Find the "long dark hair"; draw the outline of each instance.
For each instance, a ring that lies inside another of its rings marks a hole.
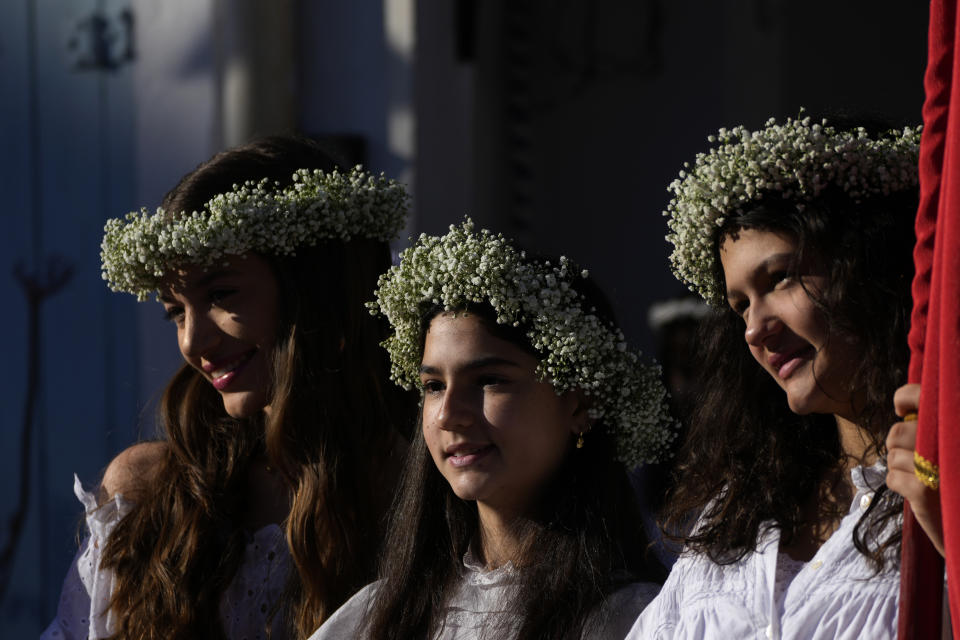
[[[604,424],[594,424],[585,447],[576,450],[572,435],[566,457],[540,493],[536,506],[516,524],[520,550],[515,563],[521,567],[517,590],[508,606],[513,620],[519,621],[518,639],[579,638],[590,613],[619,586],[639,580],[662,582],[665,572],[649,552],[637,503],[623,465],[616,461],[613,438]],[[443,621],[441,611],[459,581],[464,553],[477,542],[479,523],[476,503],[458,499],[435,465],[420,430],[413,438],[391,518],[380,574],[381,582],[365,624],[370,638],[408,640],[432,637]],[[536,355],[522,329],[497,324],[490,305],[471,305],[469,311],[479,316],[491,333]],[[603,316],[609,305],[592,283],[585,284],[583,292]],[[422,334],[440,308],[424,310]]]
[[[675,487],[666,501],[665,531],[694,551],[707,553],[714,562],[730,563],[755,550],[765,522],[781,530],[781,539],[788,545],[805,523],[803,506],[817,499],[827,473],[841,469],[845,460],[834,417],[829,415],[795,415],[789,410],[784,393],[744,346],[743,322],[729,307],[716,310],[700,333],[703,355],[699,397],[686,440],[678,456]],[[859,426],[867,438],[870,451],[883,456],[886,433],[893,420],[892,395],[905,378],[909,354],[906,341],[911,303],[913,220],[919,195],[912,190],[853,204],[843,193],[833,191],[802,207],[774,195],[741,214],[729,217],[715,235],[715,252],[724,239],[745,228],[784,233],[797,242],[796,267],[813,258],[827,270],[828,281],[823,291],[806,291],[826,321],[830,340],[849,340],[857,346],[856,359],[847,389]],[[898,561],[902,499],[880,485],[868,510],[861,516],[854,533],[854,545],[878,572]],[[699,525],[691,531],[691,516],[699,515]],[[718,263],[715,276],[722,284],[724,275]]]
[[[118,619],[116,638],[224,638],[217,605],[242,561],[247,535],[242,526],[247,475],[253,459],[264,454],[282,474],[293,498],[285,525],[287,541],[296,570],[291,572],[284,603],[272,603],[291,637],[306,637],[347,598],[375,575],[371,548],[377,548],[383,531],[382,517],[390,501],[388,476],[399,468],[398,434],[408,432],[414,420],[413,401],[389,383],[387,358],[378,345],[388,328],[367,313],[363,303],[370,298],[378,275],[390,265],[389,248],[382,242],[355,240],[348,243],[328,241],[290,257],[265,257],[274,269],[279,289],[278,332],[274,349],[270,417],[230,418],[218,393],[197,371],[185,364],[168,385],[161,402],[161,422],[167,447],[152,489],[115,528],[104,551],[102,568],[114,570],[117,578],[111,605]],[[322,149],[306,139],[268,138],[217,155],[184,178],[163,202],[168,212],[200,210],[208,199],[247,179],[271,178],[285,185],[297,168],[335,168]]]

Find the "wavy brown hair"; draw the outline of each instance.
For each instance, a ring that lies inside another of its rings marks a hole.
[[[593,424],[584,447],[576,450],[572,434],[565,459],[544,486],[532,510],[514,524],[521,549],[513,564],[520,567],[517,591],[506,606],[520,626],[515,640],[581,638],[592,612],[619,587],[638,581],[663,582],[666,572],[649,550],[637,501],[623,465],[617,460],[612,434],[604,423]],[[393,510],[380,570],[381,584],[377,587],[371,609],[356,637],[405,640],[432,638],[445,622],[440,612],[461,578],[463,556],[472,545],[478,545],[479,519],[476,502],[458,499],[432,459],[420,429],[413,438]],[[523,328],[497,324],[495,312],[484,303],[468,307],[492,334],[542,358],[525,337]],[[590,280],[576,283],[601,317],[613,318],[608,303]],[[443,308],[424,310],[421,341],[430,322]],[[489,628],[491,639],[503,629]]]
[[[281,630],[286,637],[306,637],[346,599],[375,575],[373,548],[378,548],[389,499],[390,475],[399,470],[398,434],[408,433],[414,418],[414,401],[389,383],[389,364],[379,344],[388,328],[364,309],[380,273],[390,265],[389,247],[380,241],[356,240],[347,243],[328,241],[290,257],[265,257],[273,268],[279,288],[278,331],[274,348],[270,417],[230,418],[218,393],[198,371],[185,364],[166,387],[159,414],[166,445],[151,488],[111,534],[103,554],[102,568],[114,571],[117,579],[110,606],[117,617],[116,638],[224,638],[218,603],[241,563],[248,534],[243,527],[246,482],[252,462],[264,454],[283,476],[291,495],[291,508],[285,523],[287,542],[293,561],[284,601],[272,604],[271,618],[280,618],[264,635]],[[270,138],[221,153],[184,178],[163,202],[166,211],[198,211],[210,197],[248,179],[270,178],[286,184],[296,168],[334,168],[322,149],[304,139]]]
[[[844,514],[829,512],[819,498],[830,473],[842,472],[846,459],[833,415],[794,415],[789,409],[784,392],[753,358],[744,344],[744,323],[729,307],[716,310],[700,331],[702,358],[699,396],[675,471],[675,481],[663,515],[665,532],[694,551],[705,553],[716,563],[733,563],[755,549],[766,525],[780,529],[782,540],[788,545],[809,521],[802,508],[813,500],[819,505],[817,518],[832,518]],[[773,196],[740,215],[730,216],[715,234],[715,252],[723,241],[744,228],[784,233],[798,243],[792,270],[812,261],[825,267],[828,282],[822,291],[806,291],[827,323],[829,339],[854,343],[858,353],[846,390],[871,452],[884,456],[887,430],[896,419],[891,407],[894,390],[904,382],[909,355],[906,339],[911,303],[913,220],[919,196],[912,190],[854,204],[840,192],[828,192],[801,209],[792,201]],[[852,542],[878,572],[898,562],[901,527],[902,499],[882,485],[855,528]],[[713,276],[724,283],[720,264]],[[700,523],[691,530],[692,519],[698,515]]]

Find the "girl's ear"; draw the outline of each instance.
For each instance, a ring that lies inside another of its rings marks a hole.
[[[580,388],[566,392],[566,396],[571,418],[570,426],[571,432],[575,435],[579,435],[587,432],[591,429],[593,421],[589,415],[590,401]]]

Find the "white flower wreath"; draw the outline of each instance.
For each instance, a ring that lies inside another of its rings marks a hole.
[[[641,363],[638,352],[630,351],[621,330],[602,321],[593,309],[584,309],[585,299],[572,286],[574,280],[588,275],[575,269],[567,258],[561,257],[558,264],[534,262],[508,243],[501,234],[494,235],[485,229],[475,233],[473,223],[468,217],[461,226],[452,226],[444,237],[421,235],[417,242],[401,254],[401,262],[379,278],[376,301],[368,304],[372,313],[385,315],[395,332],[383,344],[391,356],[392,380],[409,389],[420,385],[419,370],[422,358],[421,331],[422,315],[432,304],[450,310],[471,303],[487,303],[494,309],[498,323],[522,327],[534,348],[543,355],[536,373],[559,392],[580,388],[592,401],[591,416],[601,420],[613,430],[618,458],[629,466],[656,461],[674,436],[675,426],[666,404],[666,391],[659,377],[659,366]]]
[[[918,185],[918,154],[920,127],[892,130],[874,139],[862,128],[841,132],[823,121],[815,123],[808,116],[779,123],[771,118],[760,131],[752,132],[741,126],[722,130],[707,139],[719,146],[697,155],[692,170],[688,163],[668,188],[674,195],[664,212],[671,232],[665,238],[675,246],[670,258],[674,275],[712,305],[723,305],[725,295],[715,278],[716,262],[714,234],[727,218],[742,213],[748,204],[777,193],[784,199],[797,201],[800,207],[816,198],[827,188],[841,188],[854,203],[867,198],[895,193]]]
[[[325,239],[348,241],[355,236],[385,241],[395,239],[405,225],[409,197],[402,185],[381,175],[373,176],[357,166],[348,173],[302,169],[293,174],[293,184],[282,188],[266,179],[259,182],[249,181],[211,199],[201,212],[169,214],[160,208],[152,215],[146,209],[107,221],[101,246],[102,276],[112,290],[132,293],[141,301],[157,290],[165,274],[173,267],[186,264],[207,267],[226,256],[253,252],[271,255],[294,255],[300,246],[313,246]]]

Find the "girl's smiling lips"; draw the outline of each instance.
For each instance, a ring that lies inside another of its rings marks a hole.
[[[257,350],[254,349],[235,356],[215,362],[209,362],[202,365],[203,370],[210,376],[213,386],[220,391],[225,390],[236,377],[246,364],[250,361]]]
[[[781,379],[786,379],[805,361],[809,359],[815,352],[815,348],[811,345],[804,345],[790,351],[784,352],[775,352],[770,354],[767,359],[770,366],[777,372],[777,376]]]
[[[447,446],[444,450],[444,455],[453,467],[465,467],[474,464],[485,457],[496,448],[491,444],[486,444],[468,443],[459,443]]]

